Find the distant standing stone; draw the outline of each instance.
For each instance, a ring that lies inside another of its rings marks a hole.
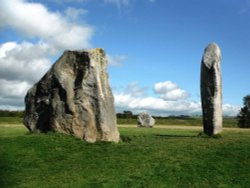
[[[137,120],[138,126],[139,127],[148,127],[152,128],[154,126],[155,122],[154,118],[149,114],[147,113],[140,113],[138,116]]]
[[[69,134],[89,142],[94,142],[98,140],[119,142],[119,133],[116,124],[116,118],[113,95],[110,86],[109,87],[108,75],[106,71],[107,61],[104,50],[98,48],[85,51],[65,51],[63,54],[46,74],[42,77],[40,81],[33,86],[28,92],[25,98],[26,107],[24,121],[25,126],[30,130],[28,131],[35,133],[53,131]]]
[[[213,43],[208,45],[204,52],[201,65],[201,98],[203,117],[203,127],[204,133],[211,136],[220,133],[222,130],[222,89],[221,66],[221,51],[217,44]]]

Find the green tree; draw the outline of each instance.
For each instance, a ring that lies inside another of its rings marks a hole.
[[[126,118],[132,118],[133,114],[132,111],[125,111],[123,112],[125,117]]]
[[[239,113],[237,117],[238,121],[238,126],[242,128],[250,128],[250,95],[248,95],[243,98],[243,105],[245,105],[241,108]]]

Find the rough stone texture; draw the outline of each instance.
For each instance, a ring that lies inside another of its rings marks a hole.
[[[108,76],[106,72],[107,60],[105,56],[105,52],[101,49],[93,49],[86,51],[65,51],[63,54],[46,74],[42,77],[40,81],[33,86],[28,92],[25,98],[26,110],[24,119],[24,123],[30,132],[37,133],[41,132],[54,131],[74,135],[74,136],[89,142],[94,142],[98,140],[119,142],[119,133],[116,126],[116,119],[113,96],[109,85]]]
[[[154,118],[149,114],[147,113],[140,113],[137,118],[138,127],[148,127],[152,128],[154,126],[155,122]]]
[[[208,135],[214,135],[220,133],[222,130],[222,89],[221,66],[221,53],[220,49],[217,44],[213,43],[207,46],[203,55],[201,66],[201,97],[203,116],[203,125],[204,133]]]

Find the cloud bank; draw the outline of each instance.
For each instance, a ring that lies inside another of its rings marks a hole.
[[[119,111],[130,110],[135,113],[144,112],[148,112],[154,115],[160,115],[164,116],[171,115],[201,115],[201,102],[193,101],[188,98],[188,93],[184,90],[179,88],[178,85],[170,81],[155,83],[153,87],[154,92],[159,95],[154,96],[154,97],[146,95],[146,88],[140,88],[137,83],[129,84],[125,90],[121,92],[114,92],[115,102],[116,107]],[[234,116],[238,113],[239,107],[227,104],[223,104],[223,115]]]
[[[24,104],[23,99],[28,89],[43,76],[52,64],[51,59],[55,57],[60,52],[66,49],[82,49],[91,47],[91,39],[94,33],[93,27],[81,21],[79,24],[78,18],[87,13],[87,10],[69,7],[63,12],[55,12],[48,10],[48,8],[39,3],[35,3],[24,0],[0,0],[0,29],[11,29],[24,40],[19,42],[13,41],[7,41],[4,43],[0,44],[0,109],[22,109]]]
[[[11,81],[18,81],[22,82],[25,81],[29,83],[33,83],[39,79],[49,68],[51,65],[50,60],[47,58],[50,53],[50,47],[43,43],[39,43],[35,44],[27,42],[25,42],[18,44],[15,42],[8,42],[1,45],[0,48],[0,79],[3,79]]]
[[[154,87],[154,91],[156,94],[160,94],[161,99],[173,101],[182,100],[186,99],[189,95],[186,91],[180,88],[174,83],[170,81],[166,81],[164,82],[160,82],[155,84]]]
[[[0,13],[0,27],[10,27],[27,37],[37,37],[57,50],[72,49],[80,49],[90,47],[90,40],[93,34],[93,28],[88,25],[83,23],[80,25],[67,21],[72,17],[67,17],[70,13],[74,12],[73,17],[76,17],[85,10],[73,9],[66,9],[66,15],[64,15],[59,12],[53,12],[49,11],[46,7],[39,3],[27,2],[23,0],[9,0],[7,1],[1,0]]]

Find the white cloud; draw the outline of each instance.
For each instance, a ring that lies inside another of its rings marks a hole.
[[[223,104],[223,114],[229,116],[234,116],[238,114],[240,109],[240,107],[238,106],[236,106],[228,104]]]
[[[181,89],[174,83],[170,81],[166,81],[164,82],[160,82],[155,84],[154,87],[154,91],[156,94],[160,94],[160,97],[165,100],[174,100],[174,101],[178,100],[182,100],[186,99],[189,95],[185,90]]]
[[[0,96],[4,97],[13,98],[19,98],[25,95],[27,91],[31,86],[30,84],[24,81],[25,82],[13,81],[9,81],[2,79],[0,79],[0,88],[1,88],[0,92]]]
[[[116,93],[114,94],[115,100],[115,104],[118,109],[122,109],[126,110],[126,109],[138,111],[148,111],[153,113],[154,114],[162,114],[166,115],[177,114],[200,114],[201,112],[201,107],[200,103],[197,103],[189,101],[167,101],[159,98],[153,97],[135,97],[129,94],[121,93]]]
[[[52,52],[49,47],[45,44],[41,43],[35,44],[35,45],[31,43],[25,42],[18,44],[15,42],[8,42],[0,45],[0,79],[15,81],[25,81],[29,83],[33,83],[37,81],[49,68],[51,64],[50,60],[47,58]]]
[[[25,0],[0,0],[0,28],[11,28],[25,40],[20,43],[13,41],[0,44],[0,108],[9,109],[19,109],[24,107],[24,97],[28,89],[44,75],[51,66],[51,59],[66,49],[82,49],[91,47],[90,40],[94,32],[93,28],[82,21],[79,22],[78,18],[88,12],[84,9],[69,7],[63,12],[53,12],[40,3],[36,3]],[[31,42],[26,42],[30,40]]]
[[[6,56],[6,52],[7,52],[15,48],[17,44],[15,43],[17,42],[9,42],[2,44],[0,47],[0,58],[2,58]]]
[[[0,0],[1,4],[0,9],[0,26],[7,26],[11,27],[17,31],[28,37],[37,37],[44,41],[53,47],[58,50],[73,49],[80,49],[90,47],[90,40],[93,34],[93,28],[86,24],[79,25],[75,23],[69,22],[67,21],[67,17],[58,12],[50,12],[46,7],[39,3],[34,3],[23,0]],[[75,16],[80,13],[78,8],[78,13],[75,8],[67,11],[75,12]]]
[[[24,97],[28,89],[30,88],[28,83],[24,82],[18,82],[14,81],[12,82],[4,80],[1,79],[0,84],[2,91],[1,89],[0,96],[0,109],[7,109],[2,107],[5,107],[3,106],[8,107],[6,106],[10,107],[12,106],[13,108],[18,107],[17,109],[21,109],[20,108],[24,109]],[[8,84],[10,85],[7,85]]]
[[[110,66],[120,66],[124,63],[123,62],[127,60],[127,57],[124,55],[115,55],[113,56],[109,54],[105,55],[107,56],[108,62]]]
[[[197,115],[202,114],[201,107],[201,102],[192,101],[186,98],[182,98],[181,100],[164,100],[163,98],[153,97],[146,96],[146,88],[140,88],[137,83],[133,83],[129,84],[123,92],[114,92],[115,104],[118,111],[130,110],[136,113],[143,112],[148,112],[154,115]],[[232,116],[237,115],[240,107],[228,104],[223,104],[223,115]],[[178,88],[178,86],[172,82],[169,82],[169,84],[159,84],[157,88],[161,91],[169,90]],[[166,88],[164,89],[159,86],[163,86]]]
[[[31,86],[33,84],[41,78],[49,68],[51,64],[50,60],[47,57],[53,54],[53,50],[49,48],[49,46],[43,43],[31,44],[33,43],[25,42],[18,44],[15,42],[8,42],[0,45],[0,99],[0,108],[5,109],[18,109],[23,108],[24,104],[24,97],[27,91]]]
[[[146,87],[142,88],[137,85],[139,84],[135,82],[128,85],[123,92],[114,92],[115,101],[115,105],[117,109],[121,109],[125,110],[127,109],[132,110],[138,112],[143,111],[147,111],[153,114],[160,114],[164,115],[177,114],[201,114],[201,104],[193,101],[183,100],[187,98],[179,97],[174,97],[182,100],[166,100],[162,98],[146,96]],[[167,91],[178,91],[179,87],[175,84],[169,81],[164,84],[165,82],[155,84],[154,88],[157,92],[161,94]]]
[[[2,109],[12,111],[20,110],[20,111],[24,110],[24,109],[23,105],[19,106],[9,105],[4,105],[0,104],[0,109]],[[1,97],[0,100],[1,102]]]

